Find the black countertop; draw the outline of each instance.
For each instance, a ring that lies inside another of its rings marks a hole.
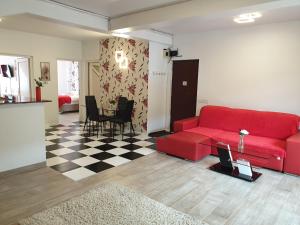
[[[51,102],[50,100],[46,100],[36,101],[35,99],[31,98],[22,98],[16,97],[18,98],[10,99],[7,98],[3,99],[5,98],[0,98],[0,105],[18,104],[24,104],[41,103],[46,103]]]

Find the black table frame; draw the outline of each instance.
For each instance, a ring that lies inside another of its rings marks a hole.
[[[252,171],[252,176],[253,177],[242,174],[239,173],[238,167],[234,166],[233,170],[223,167],[220,162],[218,163],[213,165],[209,167],[210,170],[226,175],[236,178],[244,180],[249,182],[253,182],[257,180],[257,179],[263,174],[258,172]]]

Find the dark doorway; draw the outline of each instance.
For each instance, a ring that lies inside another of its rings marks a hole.
[[[171,106],[171,125],[170,127],[173,131],[173,125],[172,127],[174,121],[186,118],[195,116],[196,110],[197,95],[198,75],[198,70],[199,60],[179,60],[177,61],[173,61],[172,85]]]

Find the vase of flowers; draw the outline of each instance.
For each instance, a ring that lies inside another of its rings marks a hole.
[[[38,79],[34,79],[36,86],[35,92],[36,96],[36,101],[41,101],[41,88],[42,88],[44,84],[40,76]]]
[[[239,133],[240,137],[240,138],[238,146],[238,151],[242,153],[244,152],[244,137],[247,135],[249,135],[249,132],[247,130],[243,129],[242,130],[241,129]]]

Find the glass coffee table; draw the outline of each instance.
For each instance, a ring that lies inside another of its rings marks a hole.
[[[258,167],[253,167],[249,159],[254,157],[262,160],[266,160],[270,157],[266,156],[260,156],[252,154],[253,150],[246,146],[244,148],[240,148],[237,144],[229,144],[224,141],[214,139],[210,138],[211,141],[207,142],[200,142],[201,145],[210,147],[213,154],[219,157],[219,162],[209,167],[210,170],[226,175],[240,179],[250,182],[253,182],[259,178],[262,174],[262,173],[255,171]]]

